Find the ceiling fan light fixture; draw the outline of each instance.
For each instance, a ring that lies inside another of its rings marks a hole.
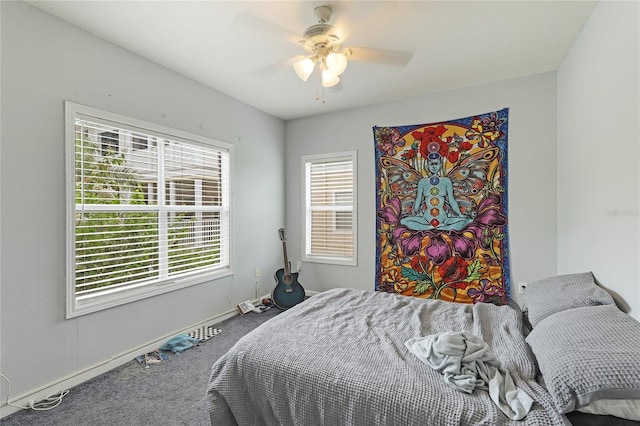
[[[341,75],[345,70],[347,66],[347,56],[343,53],[331,52],[326,58],[326,64],[329,70],[336,76]]]
[[[293,66],[296,73],[300,79],[306,82],[313,71],[315,67],[315,62],[310,58],[305,58],[301,60],[296,62],[295,62]]]
[[[325,89],[326,88],[332,87],[336,85],[340,82],[340,78],[336,75],[329,69],[323,69],[322,72],[322,85]]]

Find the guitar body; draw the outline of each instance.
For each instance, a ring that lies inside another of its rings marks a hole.
[[[284,268],[277,270],[274,276],[277,284],[272,293],[272,300],[275,306],[283,310],[288,309],[305,300],[305,291],[298,281],[298,272],[292,273],[290,270],[290,264],[287,257],[285,229],[280,228],[279,232],[283,247],[284,263]]]
[[[277,284],[272,293],[272,302],[279,308],[285,310],[294,306],[305,300],[305,291],[301,284],[298,281],[298,273],[290,273],[288,278],[285,273],[285,269],[281,268],[274,275]]]

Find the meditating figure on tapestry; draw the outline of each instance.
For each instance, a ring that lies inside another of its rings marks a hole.
[[[438,175],[442,169],[442,156],[437,152],[431,152],[428,156],[427,166],[432,175],[419,179],[416,198],[410,216],[401,219],[401,223],[410,229],[418,231],[431,229],[446,230],[462,230],[473,220],[462,214],[454,194],[452,181],[449,177]],[[451,209],[457,216],[450,216],[445,206],[445,201]],[[424,213],[420,215],[423,198],[426,205]]]

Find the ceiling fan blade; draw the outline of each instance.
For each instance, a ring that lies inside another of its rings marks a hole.
[[[379,27],[381,21],[385,16],[384,7],[387,7],[386,2],[376,1],[344,0],[338,2],[332,2],[331,7],[333,12],[332,21],[334,22],[329,22],[334,28],[332,32],[339,37],[343,43],[350,38],[352,34],[366,33],[367,29]]]
[[[350,61],[361,61],[374,62],[400,66],[405,66],[411,61],[413,54],[412,52],[408,52],[391,50],[367,48],[355,47],[350,47],[343,50],[351,51],[347,56]]]
[[[267,77],[276,73],[282,70],[289,68],[293,70],[293,64],[302,59],[306,56],[299,55],[267,66],[263,68],[257,70],[250,73],[250,76],[254,78],[262,78]]]
[[[270,34],[281,39],[283,38],[297,45],[302,36],[295,34],[289,30],[275,23],[266,20],[246,10],[242,10],[234,17],[234,22],[248,29],[254,30],[261,34]]]

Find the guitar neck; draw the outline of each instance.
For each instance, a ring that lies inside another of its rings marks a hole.
[[[290,270],[288,258],[287,253],[286,245],[286,241],[283,240],[282,243],[283,247],[284,265],[284,274],[287,276],[291,275],[290,274]]]

